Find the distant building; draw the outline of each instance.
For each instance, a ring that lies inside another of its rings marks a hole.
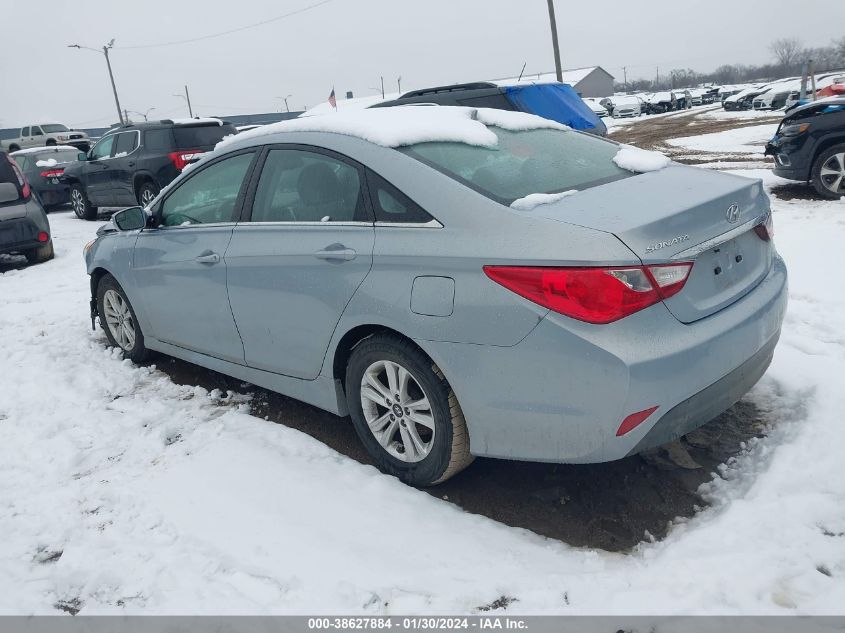
[[[614,94],[614,77],[609,73],[599,66],[565,70],[562,73],[563,83],[570,84],[581,97],[605,97]],[[556,82],[556,72],[547,72],[535,74],[523,74],[521,78],[513,77],[492,80],[496,83],[501,84]]]

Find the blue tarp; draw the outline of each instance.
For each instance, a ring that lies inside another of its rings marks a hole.
[[[552,83],[504,87],[505,93],[508,99],[520,110],[562,123],[578,130],[588,130],[601,129],[605,127],[595,113],[585,104],[572,87],[566,84]]]

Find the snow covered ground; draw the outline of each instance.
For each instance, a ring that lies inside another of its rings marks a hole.
[[[762,157],[766,142],[771,139],[777,129],[778,123],[772,124],[756,125],[707,134],[669,139],[665,142],[672,146],[701,151],[746,154],[757,154]]]
[[[77,220],[68,212],[51,214],[57,258],[45,264],[0,274],[0,560],[0,614],[56,613],[58,608],[80,609],[83,614],[122,613],[468,613],[503,596],[515,599],[507,613],[720,614],[845,613],[845,480],[841,466],[844,447],[845,297],[835,258],[845,240],[845,203],[773,199],[777,243],[790,268],[790,305],[774,364],[750,397],[772,422],[770,433],[722,468],[704,492],[713,505],[674,527],[664,541],[645,544],[626,555],[571,547],[470,514],[345,457],[300,432],[251,416],[243,397],[175,384],[157,369],[138,367],[106,347],[103,333],[91,331],[87,316],[88,284],[80,252],[98,225]],[[740,131],[721,137],[719,149],[748,142]],[[768,171],[737,172],[764,180],[769,189],[780,182]]]

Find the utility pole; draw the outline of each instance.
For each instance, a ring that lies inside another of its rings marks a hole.
[[[402,77],[400,76],[397,78],[398,90],[401,96],[401,81]]]
[[[556,76],[558,82],[562,83],[562,71],[556,22],[553,0],[547,0],[552,38],[553,49],[555,62]]]
[[[623,84],[624,82],[624,89],[626,93],[627,91],[627,75],[626,68],[627,67],[623,66],[623,73],[624,79]]]
[[[186,99],[189,111],[190,118],[193,118],[193,114],[191,104],[189,93],[187,84],[184,86],[185,90]]]
[[[102,51],[105,57],[112,89],[120,123],[124,125],[124,114],[121,108],[119,101],[109,56],[109,50],[114,46],[115,39],[113,38],[110,42],[102,47]],[[73,48],[90,50],[96,52],[101,52],[97,49],[77,44],[66,45]]]
[[[382,97],[384,100],[385,96],[384,85],[384,81],[383,76],[380,77],[381,81],[381,91]]]
[[[656,75],[655,86],[655,90],[659,90],[659,66],[657,66],[656,69]]]

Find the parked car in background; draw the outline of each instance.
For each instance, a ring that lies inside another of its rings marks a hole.
[[[70,201],[70,186],[62,180],[65,168],[70,164],[78,162],[79,149],[71,146],[59,145],[58,146],[31,148],[15,152],[10,155],[19,166],[31,188],[47,211],[54,207],[66,204]]]
[[[752,87],[746,88],[735,94],[725,98],[722,104],[723,108],[728,111],[739,111],[752,109],[753,105],[753,100],[758,96],[769,89],[766,85],[761,87]]]
[[[70,129],[65,125],[57,123],[47,123],[45,124],[31,125],[21,128],[19,137],[5,140],[0,142],[0,148],[13,152],[28,148],[61,145],[75,146],[79,150],[85,151],[89,150],[90,140],[85,132]]]
[[[437,484],[463,470],[475,456],[567,463],[609,462],[669,442],[708,422],[743,396],[768,368],[778,339],[786,305],[786,269],[771,240],[771,208],[760,181],[677,164],[642,175],[617,166],[618,144],[515,112],[447,107],[404,107],[313,117],[275,124],[231,138],[172,184],[145,212],[136,206],[117,213],[85,251],[94,318],[99,317],[109,342],[137,362],[153,349],[293,397],[341,416],[348,414],[364,446],[381,469],[414,485]]]
[[[641,104],[641,100],[637,97],[633,95],[622,95],[618,96],[614,96],[610,98],[613,104],[612,116],[615,118],[638,117],[642,114]]]
[[[675,95],[669,91],[660,91],[655,93],[649,98],[647,103],[648,113],[653,114],[657,114],[671,111],[676,109],[677,103]]]
[[[690,92],[687,90],[677,90],[673,92],[676,102],[676,109],[679,110],[689,109],[693,106],[691,102],[692,98]]]
[[[582,98],[585,103],[597,116],[602,117],[608,116],[610,113],[606,107],[602,104],[598,98]]]
[[[25,256],[29,263],[40,263],[53,258],[54,253],[49,222],[42,206],[33,195],[25,178],[17,165],[4,151],[0,150],[0,254],[17,254]]]
[[[230,124],[217,119],[183,119],[129,124],[114,129],[102,137],[87,154],[79,154],[80,161],[65,168],[61,181],[70,187],[71,204],[76,215],[82,219],[95,220],[100,206],[111,207],[139,204],[145,206],[189,164],[214,148],[216,144],[226,136],[237,134],[237,130]]]
[[[578,130],[606,137],[607,128],[598,115],[586,105],[571,86],[554,82],[520,84],[514,85],[506,83],[476,82],[423,89],[405,93],[400,98],[373,104],[371,108],[389,107],[401,105],[425,104],[490,108],[531,113],[561,123]]]
[[[699,88],[689,90],[690,96],[690,103],[694,106],[698,106],[703,104],[703,96],[707,89]]]
[[[766,146],[766,154],[772,155],[775,160],[774,174],[787,179],[811,183],[818,194],[825,197],[835,199],[845,196],[845,97],[834,97],[797,107],[782,120],[775,135]]]
[[[719,100],[719,94],[720,87],[716,86],[713,86],[706,89],[703,93],[701,98],[703,104],[711,104]]]

